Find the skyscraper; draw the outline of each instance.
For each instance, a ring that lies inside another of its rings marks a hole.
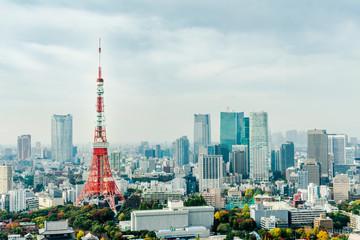
[[[222,156],[220,155],[211,155],[211,156],[200,154],[199,157],[199,192],[203,192],[207,190],[209,188],[222,188],[223,180],[223,163]]]
[[[308,159],[301,164],[301,169],[303,170],[307,170],[308,174],[308,183],[313,183],[317,185],[320,185],[320,177],[321,167],[319,162],[317,162],[313,159]]]
[[[13,189],[13,167],[10,165],[0,165],[0,192],[7,192]]]
[[[294,143],[292,142],[288,142],[286,143],[281,145],[280,152],[280,170],[284,173],[286,169],[295,165],[294,162]]]
[[[278,150],[272,150],[271,153],[271,170],[272,172],[276,171],[280,171],[281,170],[280,163],[280,151]]]
[[[311,159],[315,159],[315,161],[320,163],[321,167],[321,178],[328,178],[329,174],[329,170],[330,168],[328,158],[328,137],[325,130],[309,130],[308,133],[308,158]],[[310,177],[310,172],[309,175]]]
[[[346,135],[342,134],[328,134],[328,152],[333,154],[334,158],[334,164],[337,165],[345,165],[346,163],[346,154],[345,150],[346,144]]]
[[[199,147],[206,147],[211,144],[211,132],[210,119],[210,115],[208,114],[195,114],[194,117],[194,152],[196,155],[199,154]]]
[[[306,189],[309,183],[309,179],[308,170],[306,169],[301,169],[299,172],[298,170],[299,182],[298,188],[301,189]]]
[[[241,134],[243,126],[244,120],[243,121],[244,116],[244,112],[221,112],[220,117],[220,144],[227,148],[229,152],[231,151],[232,147],[232,145],[239,145],[241,141]]]
[[[348,175],[346,174],[341,174],[334,177],[333,182],[334,200],[335,202],[344,201],[349,198],[350,186],[350,179]]]
[[[21,161],[28,159],[31,155],[31,135],[22,135],[18,137],[17,142],[17,152],[18,160]]]
[[[232,155],[232,172],[235,173],[242,174],[243,177],[248,176],[248,146],[246,145],[234,145],[231,153]]]
[[[52,149],[52,153],[51,155],[54,160],[61,162],[71,162],[73,153],[73,145],[72,122],[72,115],[68,114],[69,115],[53,115],[52,118],[51,134],[52,136],[51,141]]]
[[[109,160],[111,169],[112,170],[117,169],[115,170],[120,171],[121,163],[121,152],[119,151],[115,151],[110,154],[110,162]]]
[[[187,164],[189,163],[189,141],[186,136],[183,136],[175,141],[174,146],[174,155],[176,163],[176,164],[178,167],[182,167]]]
[[[256,180],[269,180],[269,172],[270,168],[269,163],[269,150],[268,127],[268,114],[265,112],[251,112],[250,115],[249,125],[250,131],[250,178]]]
[[[240,144],[243,145],[247,145],[249,146],[250,133],[249,122],[249,117],[244,117],[243,120],[243,126],[241,130],[241,139]]]

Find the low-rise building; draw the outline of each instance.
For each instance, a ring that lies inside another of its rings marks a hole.
[[[351,214],[350,217],[350,228],[355,232],[359,232],[360,230],[360,217],[359,215]]]
[[[138,209],[141,203],[141,198],[139,194],[133,194],[127,198],[125,203],[127,208],[131,208]]]
[[[200,194],[204,199],[207,204],[207,205],[212,206],[216,208],[225,208],[225,198],[222,197],[222,190],[219,188],[208,188],[206,192],[203,192]]]
[[[274,217],[279,219],[283,221],[288,224],[289,222],[289,211],[295,208],[292,207],[292,206],[284,202],[264,202],[261,204],[256,204],[250,207],[250,216],[256,223],[257,227],[261,227],[261,218],[264,217],[274,216]]]
[[[69,227],[68,221],[64,221],[45,221],[44,224],[44,228],[40,229],[39,230],[39,235],[37,236],[37,240],[50,240],[54,239],[71,240],[76,240],[75,236],[74,231],[72,227]]]
[[[131,214],[131,231],[137,231],[144,230],[157,231],[171,229],[184,228],[190,226],[202,226],[210,229],[213,224],[214,218],[214,207],[208,206],[188,207],[184,207],[182,201],[173,200],[168,202],[168,208],[164,209],[156,210],[149,210],[133,211]]]
[[[147,202],[151,202],[155,201],[164,202],[168,200],[168,199],[177,200],[181,200],[181,198],[182,194],[179,192],[158,192],[146,191],[148,192],[144,192],[141,197],[143,202],[144,201]]]
[[[326,211],[323,209],[315,209],[307,208],[305,209],[293,209],[290,211],[289,212],[289,226],[295,227],[299,227],[311,225],[313,224],[314,218],[316,218],[320,217],[321,214],[326,214]]]
[[[321,214],[320,217],[316,218],[314,218],[314,227],[318,227],[323,226],[327,230],[331,232],[332,232],[333,228],[333,220],[331,218],[327,217],[326,216],[325,214]]]
[[[204,227],[187,227],[178,229],[161,230],[157,232],[156,233],[158,239],[165,239],[169,238],[173,239],[178,238],[193,238],[193,239],[197,237],[200,238],[209,237],[210,235],[210,230]]]
[[[283,229],[288,228],[288,223],[280,219],[275,217],[276,216],[272,216],[268,217],[261,217],[261,224],[260,222],[261,228],[265,229],[273,230],[275,228],[279,228]]]
[[[62,198],[52,198],[48,196],[46,196],[42,195],[44,196],[39,196],[39,207],[40,209],[47,208],[54,206],[60,205],[64,205],[64,199]]]

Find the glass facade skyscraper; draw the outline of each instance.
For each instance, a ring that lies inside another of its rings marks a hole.
[[[199,154],[199,147],[206,147],[211,144],[211,134],[210,115],[208,114],[195,114],[194,117],[194,152],[196,155]]]
[[[249,146],[250,131],[248,130],[250,129],[249,126],[249,117],[244,117],[243,120],[243,125],[241,131],[241,137],[240,144],[243,145],[247,145]]]
[[[51,154],[52,159],[61,162],[71,162],[73,154],[73,134],[72,119],[73,121],[72,115],[68,114],[69,115],[53,115],[51,123],[51,136],[52,156]]]
[[[268,125],[268,114],[265,112],[251,112],[249,121],[250,135],[250,178],[256,180],[269,180],[269,172],[270,168],[269,163],[269,148]]]
[[[334,155],[334,164],[337,165],[345,165],[346,163],[346,153],[345,149],[346,145],[346,135],[342,134],[328,134],[328,152]]]
[[[284,174],[285,172],[285,170],[290,167],[294,167],[295,163],[295,161],[294,156],[295,158],[294,143],[292,142],[288,142],[286,143],[281,145],[280,152],[280,172],[281,170]]]
[[[244,113],[242,112],[221,112],[220,117],[220,143],[222,146],[227,148],[229,152],[232,150],[232,146],[235,145],[240,145],[241,143],[241,134],[244,122],[243,121],[244,117]]]
[[[183,136],[175,141],[174,144],[174,155],[176,163],[176,166],[181,167],[189,163],[189,141],[187,137],[185,136]]]

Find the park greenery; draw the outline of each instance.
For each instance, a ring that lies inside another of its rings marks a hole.
[[[203,197],[198,195],[195,195],[190,197],[184,201],[184,206],[203,206],[207,205]]]
[[[61,205],[54,207],[32,211],[19,213],[9,213],[5,210],[0,211],[0,220],[12,220],[3,231],[0,231],[0,239],[7,239],[6,234],[19,234],[24,235],[28,232],[25,228],[21,228],[20,223],[23,222],[31,222],[35,223],[37,228],[43,228],[45,221],[55,221],[68,220],[70,226],[74,228],[77,237],[90,231],[91,233],[96,235],[101,238],[115,240],[124,239],[123,235],[131,234],[136,238],[146,238],[150,239],[154,238],[154,233],[149,231],[131,232],[121,232],[114,221],[115,217],[115,213],[108,207],[103,208],[99,208],[92,204],[81,207],[77,207],[69,204],[61,207]],[[122,213],[120,211],[119,217]]]
[[[148,210],[161,209],[167,206],[155,201],[153,202],[142,202],[137,209],[128,208],[123,204],[117,216],[109,207],[99,208],[92,204],[80,207],[76,207],[70,204],[63,206],[59,206],[27,212],[15,213],[10,213],[5,210],[0,211],[0,220],[7,220],[11,219],[12,222],[7,225],[4,229],[0,231],[0,239],[7,239],[7,234],[19,234],[24,235],[29,231],[22,227],[20,223],[25,222],[32,222],[36,224],[36,228],[42,228],[45,221],[50,221],[67,220],[70,226],[74,228],[78,240],[89,232],[105,240],[114,240],[125,239],[124,235],[131,235],[135,238],[144,238],[148,240],[155,239],[157,235],[152,231],[142,231],[136,232],[126,231],[122,232],[117,226],[117,221],[130,220],[132,211],[137,210]],[[295,229],[284,229],[276,228],[272,230],[258,228],[254,220],[250,218],[250,211],[249,207],[246,203],[242,209],[237,206],[230,210],[216,210],[214,216],[214,224],[211,231],[217,234],[226,235],[226,240],[232,240],[236,237],[247,240],[256,240],[256,233],[264,240],[312,239],[329,240],[347,240],[348,235],[336,233],[330,235],[324,227],[314,228],[308,226]],[[346,212],[358,214],[360,210],[360,199],[353,202],[347,201],[338,205],[340,212],[330,213],[327,215],[334,220],[334,230],[341,230],[347,226],[350,220]],[[199,195],[195,194],[184,200],[184,206],[201,206],[206,205],[205,199]],[[247,189],[244,194],[246,198],[251,199],[257,195],[265,193],[260,189]],[[133,190],[138,193],[139,191]]]

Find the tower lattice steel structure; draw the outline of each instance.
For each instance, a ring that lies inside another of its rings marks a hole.
[[[90,198],[102,196],[108,203],[111,209],[116,212],[115,196],[119,196],[119,200],[125,200],[122,194],[116,184],[112,175],[109,162],[107,149],[109,144],[107,142],[105,125],[104,106],[104,101],[103,97],[104,91],[103,84],[104,86],[104,81],[101,75],[101,45],[99,39],[99,75],[97,79],[97,99],[96,110],[97,116],[93,148],[93,155],[91,167],[88,179],[82,191],[75,204],[75,207],[79,205],[87,198],[92,199]]]

